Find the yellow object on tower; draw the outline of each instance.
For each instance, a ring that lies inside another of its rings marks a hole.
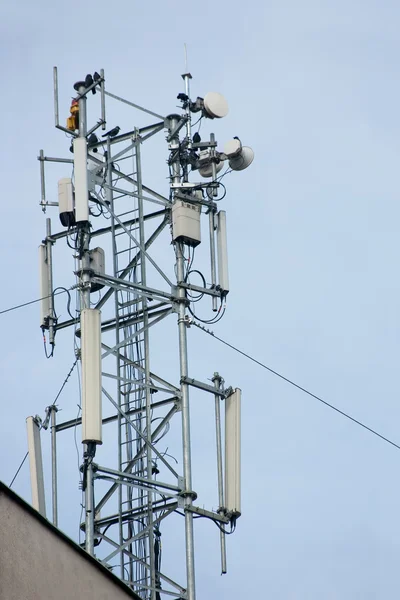
[[[70,111],[71,115],[67,119],[67,124],[66,126],[68,130],[74,131],[79,128],[79,104],[77,100],[73,99],[71,104]]]

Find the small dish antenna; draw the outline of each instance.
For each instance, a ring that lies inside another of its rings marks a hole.
[[[203,177],[205,178],[212,177],[213,173],[212,166],[211,162],[207,164],[206,164],[199,168],[199,174]],[[216,172],[219,173],[222,169],[224,165],[223,161],[216,164]]]
[[[221,118],[225,117],[228,113],[228,104],[225,98],[220,94],[216,92],[208,92],[204,98],[204,108],[206,115],[210,118]]]
[[[230,168],[235,171],[240,171],[246,169],[253,162],[254,158],[254,151],[249,147],[243,146],[239,138],[234,138],[226,143],[224,147],[224,153],[228,159]]]

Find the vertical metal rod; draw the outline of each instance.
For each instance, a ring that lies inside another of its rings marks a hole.
[[[55,65],[53,68],[53,73],[54,105],[54,112],[55,126],[58,127],[59,125],[59,114],[58,93],[58,75],[57,68]]]
[[[191,122],[191,117],[190,104],[188,100],[187,104],[186,109],[187,122],[186,120],[186,132],[188,144],[188,148],[192,148]],[[189,72],[187,72],[182,76],[185,83],[185,93],[190,101],[190,82],[191,76]],[[186,44],[185,47],[186,49]]]
[[[142,298],[143,322],[144,332],[143,336],[144,350],[144,357],[146,401],[146,429],[148,441],[151,441],[152,437],[151,426],[152,428],[152,419],[150,379],[150,365],[149,342],[148,320],[147,305],[147,298],[144,294]],[[138,202],[139,230],[139,237],[141,249],[140,263],[141,275],[141,285],[147,286],[146,265],[146,257],[144,252],[141,250],[145,248],[145,241],[143,195],[141,172],[141,164],[140,143],[137,138],[137,131],[135,137],[137,143],[135,151],[136,157],[136,171]],[[156,600],[156,581],[154,547],[153,514],[152,506],[153,502],[153,496],[151,492],[148,492],[148,505],[147,516],[149,528],[148,541],[149,539],[149,556],[151,583],[151,600]],[[147,479],[152,478],[152,454],[150,445],[148,445],[146,454],[147,458]]]
[[[81,223],[79,234],[80,243],[82,244],[81,271],[81,291],[80,295],[81,307],[80,305],[81,310],[85,308],[90,308],[90,276],[89,272],[90,262],[89,248],[90,230],[89,223]],[[86,96],[80,96],[79,101],[79,138],[86,138],[87,130],[87,101]],[[85,91],[85,87],[80,87],[78,91],[80,95]]]
[[[79,97],[79,102],[78,100],[79,108],[79,137],[86,137],[87,131],[87,100],[85,95]],[[83,87],[79,87],[79,94],[83,94],[86,88]]]
[[[210,150],[211,163],[212,171],[212,183],[216,182],[217,176],[217,172],[216,163],[214,159],[215,157],[215,146],[212,146]],[[218,196],[218,192],[217,187],[213,187],[212,190],[212,194],[213,198]],[[215,145],[215,134],[211,132],[210,137],[210,142]]]
[[[215,412],[216,434],[217,466],[218,492],[218,500],[219,504],[218,511],[224,511],[224,500],[223,477],[222,443],[221,428],[220,403],[221,401],[219,394],[215,394]],[[226,538],[225,534],[221,529],[220,534],[221,560],[221,574],[226,574],[227,570],[226,561]],[[216,389],[219,390],[223,381],[218,373],[215,372],[212,380]]]
[[[190,506],[192,502],[191,448],[190,433],[189,390],[186,383],[181,383],[182,404],[182,421],[183,465],[185,496],[185,506]],[[195,600],[195,579],[194,556],[194,546],[193,513],[185,509],[186,558],[187,578],[187,600]],[[188,378],[187,335],[186,322],[185,289],[178,285],[178,297],[180,301],[178,311],[179,346],[180,364],[180,378]],[[183,244],[177,243],[176,246],[177,281],[184,281],[184,265]]]
[[[184,507],[190,507],[193,499],[191,466],[190,416],[189,405],[189,387],[183,381],[188,375],[187,337],[186,320],[186,298],[185,289],[178,283],[184,281],[185,277],[184,258],[184,245],[180,243],[175,243],[178,309],[179,353],[181,385],[182,438],[183,452],[184,495]],[[185,509],[185,534],[186,556],[187,586],[187,600],[195,600],[195,581],[194,548],[193,513]],[[179,158],[172,162],[172,174],[171,183],[180,183],[180,165]],[[171,140],[170,149],[172,153],[179,148],[179,134]],[[169,126],[171,132],[179,123],[177,118],[171,116]]]
[[[85,501],[85,548],[88,553],[93,556],[94,554],[94,488],[93,473],[92,458],[89,458],[86,468],[86,478]]]
[[[46,253],[48,273],[48,281],[49,287],[48,291],[49,313],[49,343],[53,348],[55,343],[54,316],[54,308],[53,285],[52,258],[52,252],[51,229],[51,219],[47,217],[46,222]]]
[[[104,69],[100,69],[100,73],[102,80],[100,84],[101,102],[101,113],[102,127],[101,125],[102,130],[106,130],[106,118],[105,97],[105,90],[104,73]]]
[[[57,528],[58,524],[58,506],[57,483],[57,458],[56,435],[56,419],[57,407],[54,405],[50,407],[51,413],[51,447],[52,469],[52,511],[53,523]]]
[[[215,235],[215,210],[210,207],[209,212],[209,224],[210,246],[211,279],[211,285],[213,289],[216,287],[216,258]],[[214,146],[211,150],[212,181],[215,182],[217,174],[216,165],[213,159],[215,152]],[[214,296],[212,296],[212,309],[215,313],[217,310],[217,298]],[[215,144],[215,135],[212,133],[210,136],[210,141]],[[213,189],[212,195],[215,197],[217,196],[217,189]]]
[[[41,187],[41,199],[42,209],[44,213],[46,210],[46,205],[45,207],[46,201],[45,179],[44,154],[43,149],[41,149],[40,152],[40,165]]]

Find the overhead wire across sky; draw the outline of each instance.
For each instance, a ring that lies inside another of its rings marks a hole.
[[[54,406],[56,403],[62,392],[72,373],[74,369],[78,362],[78,356],[73,363],[60,388],[56,396],[50,406]],[[9,486],[11,488],[18,475],[28,456],[28,452],[27,451],[13,477]],[[18,306],[25,306],[31,303],[27,303]]]
[[[278,372],[235,346],[224,340],[208,329],[191,319],[190,324],[197,327],[230,348],[243,356],[299,390],[318,401],[347,419],[399,450],[400,450],[400,446],[374,429],[328,402],[287,377]]]
[[[263,363],[257,359],[216,335],[214,332],[204,327],[193,319],[189,323],[197,327],[226,346],[238,353],[302,392],[318,401],[324,405],[385,442],[399,450],[400,450],[400,445],[391,440],[374,429],[328,402],[319,396],[313,393],[297,383]],[[0,315],[22,308],[42,300],[44,298],[39,298],[34,300],[10,307],[0,311]],[[54,404],[60,395],[72,372],[79,359],[76,359],[64,381],[53,403]],[[29,453],[26,453],[11,482],[10,487],[12,486]],[[60,294],[68,291],[66,290],[57,291],[56,294]]]
[[[54,291],[53,293],[46,296],[42,297],[17,305],[12,306],[8,308],[1,310],[0,311],[0,315],[19,309],[27,306],[41,301],[47,298],[53,297],[60,294],[65,293],[67,293],[74,288],[71,288],[68,290],[65,288],[59,288],[59,291]]]
[[[253,357],[235,346],[224,340],[211,331],[192,319],[191,324],[197,327],[230,348],[243,356],[299,390],[318,401],[347,419],[399,450],[400,450],[400,445],[394,442],[374,429],[328,402],[319,396],[313,393],[302,386]],[[32,304],[40,301],[44,298],[39,298],[34,300],[10,307],[0,311],[0,315]],[[57,397],[59,396],[70,374],[69,373]],[[57,295],[68,291],[64,289],[56,292]],[[10,486],[11,486],[18,473],[17,472]],[[19,470],[22,466],[23,462],[19,468]],[[26,459],[27,454],[23,461]]]
[[[230,348],[281,379],[304,393],[320,402],[332,410],[356,424],[387,443],[400,450],[400,445],[394,442],[374,429],[328,402],[287,377],[278,372],[235,346],[224,340],[211,331],[207,329],[192,319],[191,324],[197,327]],[[10,307],[0,311],[0,315],[29,305],[40,301],[44,298],[39,298],[34,300]],[[57,399],[63,388],[71,372],[70,371],[56,399]],[[57,295],[68,291],[64,289],[56,292]],[[76,364],[76,360],[73,366]],[[17,472],[15,476],[19,473]]]

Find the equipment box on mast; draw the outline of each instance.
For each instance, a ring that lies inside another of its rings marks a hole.
[[[198,245],[201,241],[200,221],[201,205],[198,205],[180,200],[174,202],[172,209],[172,218],[173,240],[186,243],[187,244],[194,247]]]

